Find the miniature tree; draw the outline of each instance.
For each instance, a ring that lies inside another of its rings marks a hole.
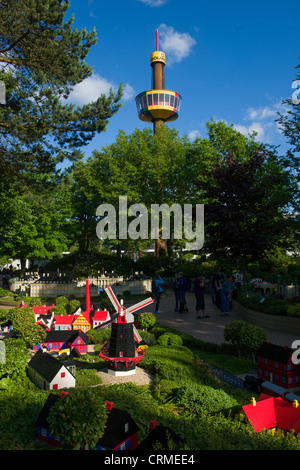
[[[107,418],[107,411],[104,402],[103,397],[96,393],[94,389],[87,389],[73,390],[61,399],[57,401],[50,411],[47,420],[51,430],[53,432],[61,437],[62,446],[65,448],[72,448],[76,450],[83,448],[88,448],[93,449],[104,432],[105,425]]]
[[[142,312],[144,313],[140,314],[137,320],[138,323],[141,327],[147,331],[147,329],[152,327],[155,325],[156,321],[156,317],[150,312]]]
[[[229,323],[225,326],[224,335],[224,339],[231,342],[232,344],[236,344],[238,350],[238,354],[240,357],[241,353],[250,354],[254,355],[254,353],[265,340],[266,342],[266,335],[263,329],[257,326],[255,326],[243,321],[234,321]]]
[[[8,314],[9,319],[12,320],[13,325],[13,329],[21,339],[23,339],[26,343],[30,345],[34,345],[42,342],[45,340],[46,334],[45,330],[41,326],[36,324],[35,319],[34,312],[31,307],[24,307],[20,308],[14,308],[9,311]]]

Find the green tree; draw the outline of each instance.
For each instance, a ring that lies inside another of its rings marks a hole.
[[[33,309],[30,307],[24,307],[20,308],[14,308],[9,311],[8,316],[13,322],[13,329],[24,342],[30,346],[43,342],[46,336],[46,332],[41,326],[36,324]]]
[[[140,326],[147,331],[147,329],[152,327],[155,325],[156,321],[156,317],[150,312],[144,312],[138,315],[137,321]]]
[[[265,251],[276,244],[287,247],[291,240],[294,226],[294,222],[290,214],[290,202],[293,198],[296,188],[294,179],[285,168],[282,160],[272,148],[267,150],[254,145],[251,139],[243,138],[244,146],[233,147],[233,152],[230,146],[225,154],[220,154],[210,170],[203,172],[196,182],[197,187],[201,192],[201,202],[205,203],[205,229],[206,235],[205,246],[207,251],[221,257],[231,255],[234,259],[238,260],[244,275],[244,286],[246,287],[247,258],[259,259],[264,255]],[[229,127],[230,134],[234,131]]]
[[[26,375],[26,368],[28,361],[28,351],[25,343],[22,338],[8,338],[3,341],[5,341],[6,353],[6,360],[4,364],[0,364],[0,378],[9,378],[14,380],[18,380]]]
[[[151,242],[150,227],[151,204],[166,204],[170,207],[176,203],[182,207],[186,203],[194,204],[195,198],[195,190],[194,181],[195,177],[208,162],[209,154],[203,149],[203,159],[195,158],[196,144],[192,144],[186,136],[180,137],[178,131],[172,128],[162,126],[154,135],[150,129],[136,130],[129,136],[120,130],[115,142],[99,151],[94,152],[88,163],[91,168],[91,172],[94,183],[93,188],[96,196],[97,206],[104,203],[111,204],[118,209],[120,196],[127,196],[128,207],[135,203],[141,203],[147,208],[148,218],[148,231],[149,235],[147,239],[120,239],[118,231],[116,230],[116,242],[120,247],[121,243],[133,250],[143,249]],[[173,241],[171,236],[168,245],[168,254],[171,258]],[[171,211],[170,235],[174,235],[173,225],[174,215]],[[135,218],[128,216],[128,224]],[[118,210],[117,212],[117,229],[118,229]],[[113,244],[109,239],[108,243]]]
[[[255,352],[266,339],[266,335],[263,329],[257,326],[248,323],[243,321],[234,321],[226,324],[224,332],[224,339],[236,345],[238,350],[239,356],[243,353],[246,354],[254,354]]]
[[[84,447],[93,449],[104,432],[105,425],[107,418],[107,411],[103,401],[103,397],[96,393],[94,389],[89,388],[85,389],[75,389],[70,392],[61,400],[57,400],[55,404],[51,409],[47,420],[50,426],[51,431],[60,436],[62,441],[63,448],[71,448],[78,450]]]
[[[1,155],[0,164],[1,172],[13,177],[22,177],[28,181],[34,181],[55,171],[55,165],[67,158],[75,160],[83,156],[78,150],[93,138],[95,134],[104,130],[109,120],[119,108],[122,91],[122,85],[116,94],[111,90],[109,96],[101,95],[96,101],[80,107],[61,101],[67,98],[74,86],[92,74],[92,67],[85,62],[90,48],[96,44],[97,40],[95,28],[90,33],[85,29],[78,30],[73,27],[74,17],[64,20],[71,2],[60,0],[47,0],[42,2],[38,0],[3,0],[1,4],[0,35],[0,60],[1,64],[0,77],[6,84],[6,105],[0,108],[0,145]]]

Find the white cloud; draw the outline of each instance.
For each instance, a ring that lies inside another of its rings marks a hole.
[[[278,112],[283,114],[286,112],[285,105],[280,101],[273,104],[263,107],[253,108],[255,107],[249,107],[244,118],[247,124],[235,124],[234,128],[246,136],[254,131],[257,132],[256,140],[262,140],[262,138],[265,142],[272,143],[274,140],[275,136],[278,137],[278,133],[283,134],[277,121],[275,120],[279,117]]]
[[[257,120],[264,120],[269,118],[273,118],[277,115],[277,110],[273,108],[272,110],[271,108],[267,106],[263,108],[256,108],[258,109],[252,108],[252,107],[248,109],[246,118],[244,119]]]
[[[258,122],[254,122],[249,125],[250,126],[238,125],[234,125],[234,127],[237,131],[246,136],[254,131],[257,133],[256,139],[261,140],[263,137],[265,133],[264,127]]]
[[[193,130],[189,132],[188,135],[188,136],[190,140],[194,140],[198,137],[200,137],[200,132],[197,130]]]
[[[125,101],[127,101],[129,100],[135,96],[135,92],[133,88],[128,84],[127,83],[124,87],[123,97],[121,98]]]
[[[167,3],[168,0],[139,0],[143,3],[151,7],[161,6],[162,5],[166,3]]]
[[[93,101],[96,101],[102,93],[103,94],[108,95],[111,88],[116,91],[118,87],[114,83],[110,82],[106,79],[97,74],[94,74],[75,86],[69,96],[68,100],[75,103],[79,105],[83,105]],[[125,101],[131,99],[134,94],[134,90],[131,86],[127,84],[124,88],[124,92],[123,99]]]
[[[168,26],[164,24],[161,24],[158,29],[161,42],[161,50],[167,54],[166,63],[169,64],[180,62],[191,54],[192,48],[196,43],[195,39],[191,37],[188,33],[180,33],[174,30],[173,26]]]

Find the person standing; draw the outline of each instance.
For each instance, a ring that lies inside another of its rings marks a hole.
[[[201,274],[199,274],[194,280],[194,292],[196,299],[196,318],[199,319],[205,318],[209,318],[205,311],[204,289],[205,277]],[[200,316],[200,309],[202,312],[202,316]]]
[[[178,278],[178,273],[175,273],[173,283],[173,287],[175,299],[175,307],[174,311],[176,312],[178,311],[179,303],[179,295]]]
[[[230,293],[231,292],[230,285],[230,280],[227,278],[225,273],[222,273],[220,281],[221,289],[220,288],[221,306],[221,316],[228,316],[229,314]]]
[[[183,313],[184,311],[188,312],[188,309],[186,304],[186,300],[185,296],[187,287],[187,281],[182,272],[180,272],[179,275],[178,283],[179,291],[179,302],[180,306],[179,309],[179,313]]]
[[[215,294],[215,304],[219,310],[221,308],[221,304],[220,287],[220,278],[221,280],[220,270],[218,270],[215,274],[212,279],[212,282]]]
[[[213,277],[212,277],[209,283],[209,289],[211,297],[212,304],[214,305],[216,304],[215,299],[215,291],[213,283]]]
[[[163,291],[162,285],[164,284],[164,281],[159,274],[156,274],[154,284],[155,282],[155,290],[156,302],[155,313],[162,313],[159,309],[161,295]]]

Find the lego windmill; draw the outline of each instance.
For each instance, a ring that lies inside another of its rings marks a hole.
[[[144,350],[139,347],[135,348],[135,342],[140,343],[141,339],[133,323],[134,320],[133,313],[142,308],[154,302],[154,300],[150,297],[126,309],[123,304],[123,299],[120,303],[109,285],[105,289],[105,290],[116,311],[111,318],[111,337],[107,349],[107,356],[102,350],[99,355],[104,359],[108,366],[108,373],[117,376],[123,376],[130,375],[135,373],[135,366],[144,355]]]
[[[140,120],[153,123],[155,133],[157,126],[166,122],[177,120],[179,114],[182,97],[177,92],[164,89],[164,76],[165,56],[164,52],[159,51],[158,36],[158,32],[156,29],[156,51],[153,52],[150,57],[150,62],[152,69],[152,90],[145,91],[136,96],[135,100],[136,100],[137,109]]]

